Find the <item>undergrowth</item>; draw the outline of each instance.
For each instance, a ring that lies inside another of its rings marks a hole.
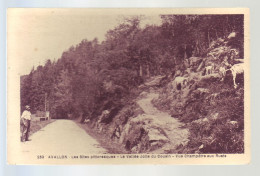
[[[214,81],[204,84],[200,82],[200,87],[202,87],[209,92],[201,94],[195,92],[196,90],[191,91],[188,97],[185,105],[181,114],[176,117],[187,125],[184,125],[189,129],[190,135],[188,144],[185,146],[180,145],[175,151],[169,151],[169,153],[244,153],[244,89],[242,84],[236,89],[234,89],[230,81],[225,81],[223,82],[214,80]],[[163,109],[169,112],[177,106],[171,103],[178,100],[169,98],[170,91],[165,89],[159,99],[153,101],[154,105],[159,109]]]

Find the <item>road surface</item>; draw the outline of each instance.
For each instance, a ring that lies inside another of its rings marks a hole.
[[[43,128],[39,131],[30,136],[31,141],[29,141],[22,143],[22,152],[27,153],[32,156],[41,155],[39,154],[50,155],[63,155],[78,154],[76,155],[85,154],[103,154],[108,152],[103,148],[102,148],[96,140],[90,136],[81,128],[74,122],[70,120],[56,120]]]

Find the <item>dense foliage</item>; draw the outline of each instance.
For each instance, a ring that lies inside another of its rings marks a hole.
[[[128,101],[128,96],[133,88],[135,88],[148,78],[157,75],[165,75],[170,74],[180,67],[178,66],[183,64],[184,60],[192,56],[205,56],[212,41],[220,37],[225,39],[231,32],[235,32],[239,36],[229,44],[240,50],[240,57],[243,57],[243,15],[161,15],[162,25],[148,25],[142,29],[140,26],[140,19],[137,17],[126,19],[124,23],[120,24],[115,28],[107,32],[105,41],[99,43],[97,39],[91,41],[85,40],[63,52],[61,58],[56,61],[47,60],[44,66],[40,66],[32,69],[29,75],[21,76],[21,110],[23,110],[25,105],[30,105],[33,112],[47,108],[50,112],[52,118],[73,118],[78,117],[83,114],[83,117],[95,118],[99,114],[105,109],[118,108]]]

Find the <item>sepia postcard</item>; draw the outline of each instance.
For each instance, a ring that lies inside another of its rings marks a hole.
[[[7,164],[22,165],[132,164],[183,164],[187,165],[214,164],[250,164],[250,126],[249,23],[249,8],[213,8],[143,9],[32,8],[8,8],[7,13],[7,91],[8,108],[7,121]]]

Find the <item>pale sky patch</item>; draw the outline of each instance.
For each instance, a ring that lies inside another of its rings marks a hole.
[[[73,45],[74,46],[80,43],[83,39],[92,40],[97,37],[99,42],[104,40],[106,32],[110,29],[112,29],[122,22],[125,17],[136,15],[142,15],[144,14],[128,13],[124,13],[124,9],[117,11],[112,9],[108,10],[96,9],[8,9],[8,19],[7,23],[8,29],[8,58],[15,58],[19,63],[19,67],[15,67],[19,70],[19,74],[28,74],[34,65],[35,69],[39,65],[44,65],[47,59],[53,60],[61,57],[62,53],[68,49]],[[149,14],[144,16],[141,25],[143,27],[148,24],[160,24],[161,20],[160,19],[159,14]]]

